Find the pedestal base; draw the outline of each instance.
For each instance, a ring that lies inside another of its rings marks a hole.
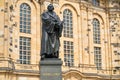
[[[62,61],[60,59],[56,58],[46,58],[48,59],[41,60],[40,63],[40,80],[62,80],[62,70],[61,72]]]

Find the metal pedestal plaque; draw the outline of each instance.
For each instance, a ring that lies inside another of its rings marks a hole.
[[[40,63],[40,80],[62,80],[62,73],[61,69],[62,63],[61,59],[55,58],[46,58],[48,59],[41,60]]]

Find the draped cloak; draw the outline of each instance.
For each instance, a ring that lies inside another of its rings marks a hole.
[[[59,52],[60,42],[59,38],[61,37],[63,25],[62,24],[62,20],[61,22],[59,18],[54,11],[52,14],[48,12],[44,12],[41,16],[42,20],[42,32],[41,47],[41,55],[44,54],[50,55],[50,54],[54,53]]]

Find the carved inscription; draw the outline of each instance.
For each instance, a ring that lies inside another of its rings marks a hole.
[[[46,76],[60,76],[60,73],[44,73],[41,75]]]

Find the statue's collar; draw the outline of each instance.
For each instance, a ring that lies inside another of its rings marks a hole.
[[[55,15],[56,15],[54,11],[52,12],[47,12],[47,14],[53,17],[55,17]]]

